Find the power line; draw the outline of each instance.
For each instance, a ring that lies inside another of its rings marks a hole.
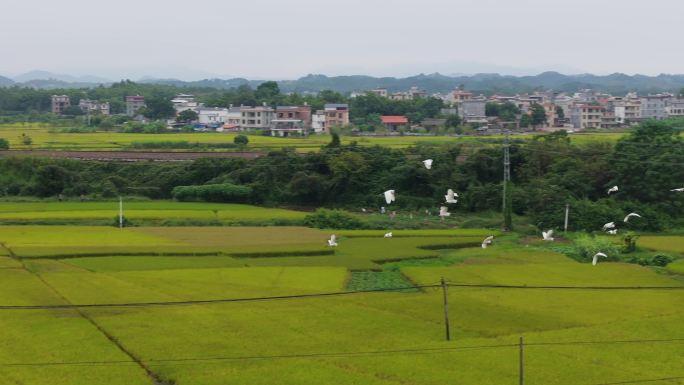
[[[367,293],[399,291],[441,287],[440,283],[420,285],[352,291],[271,296],[215,299],[199,300],[171,301],[114,303],[70,304],[38,305],[0,305],[0,310],[47,310],[93,308],[113,308],[195,305],[242,302],[250,302],[276,300],[301,299],[350,295]],[[609,290],[613,291],[620,290],[684,290],[684,286],[561,286],[527,285],[478,284],[456,283],[447,283],[448,287],[492,289],[531,289],[554,290]]]

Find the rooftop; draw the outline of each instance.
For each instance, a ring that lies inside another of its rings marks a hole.
[[[406,124],[408,123],[408,119],[404,116],[381,116],[381,120],[382,124]]]

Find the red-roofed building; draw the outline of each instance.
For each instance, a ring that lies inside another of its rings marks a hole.
[[[398,131],[400,127],[408,126],[408,118],[404,116],[381,116],[381,123],[385,126],[386,130],[391,131]]]

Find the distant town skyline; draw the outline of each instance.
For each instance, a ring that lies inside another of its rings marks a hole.
[[[26,0],[4,5],[0,21],[0,34],[6,37],[0,45],[0,52],[5,59],[0,64],[0,75],[12,77],[36,69],[75,76],[90,75],[111,79],[151,77],[196,80],[209,77],[243,77],[253,79],[294,79],[310,73],[334,75],[408,76],[420,73],[469,74],[488,72],[515,75],[532,75],[550,70],[570,74],[584,73],[605,74],[617,72],[632,74],[684,73],[684,52],[675,44],[684,3],[665,0],[653,0],[647,3],[628,0],[553,2],[538,0],[503,2],[492,0],[425,0],[419,3],[403,0],[387,1],[349,0],[343,3],[311,0],[257,0],[237,4],[215,0],[197,0],[191,4],[176,0],[139,2],[124,0],[104,9],[84,0],[65,0],[58,2]]]

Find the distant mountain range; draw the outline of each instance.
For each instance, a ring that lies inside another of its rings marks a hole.
[[[316,92],[327,89],[344,93],[368,90],[375,88],[387,88],[390,92],[407,90],[414,85],[430,93],[447,92],[460,86],[475,92],[487,94],[511,94],[541,90],[550,90],[570,92],[589,88],[618,95],[633,91],[641,93],[677,92],[684,88],[684,75],[676,75],[662,74],[657,76],[614,74],[604,76],[588,74],[566,75],[555,72],[546,72],[533,76],[517,76],[494,74],[484,74],[449,76],[437,73],[431,74],[422,74],[404,78],[366,76],[362,75],[342,76],[308,75],[295,80],[278,80],[282,92]],[[112,80],[91,76],[72,76],[55,74],[44,71],[33,71],[11,79],[0,75],[0,87],[12,85],[46,89],[92,87],[101,84],[111,84]],[[242,78],[222,79],[207,79],[195,81],[185,81],[174,79],[143,78],[139,82],[149,84],[163,84],[181,87],[205,87],[219,89],[229,89],[245,85],[256,87],[264,80],[250,80]]]

